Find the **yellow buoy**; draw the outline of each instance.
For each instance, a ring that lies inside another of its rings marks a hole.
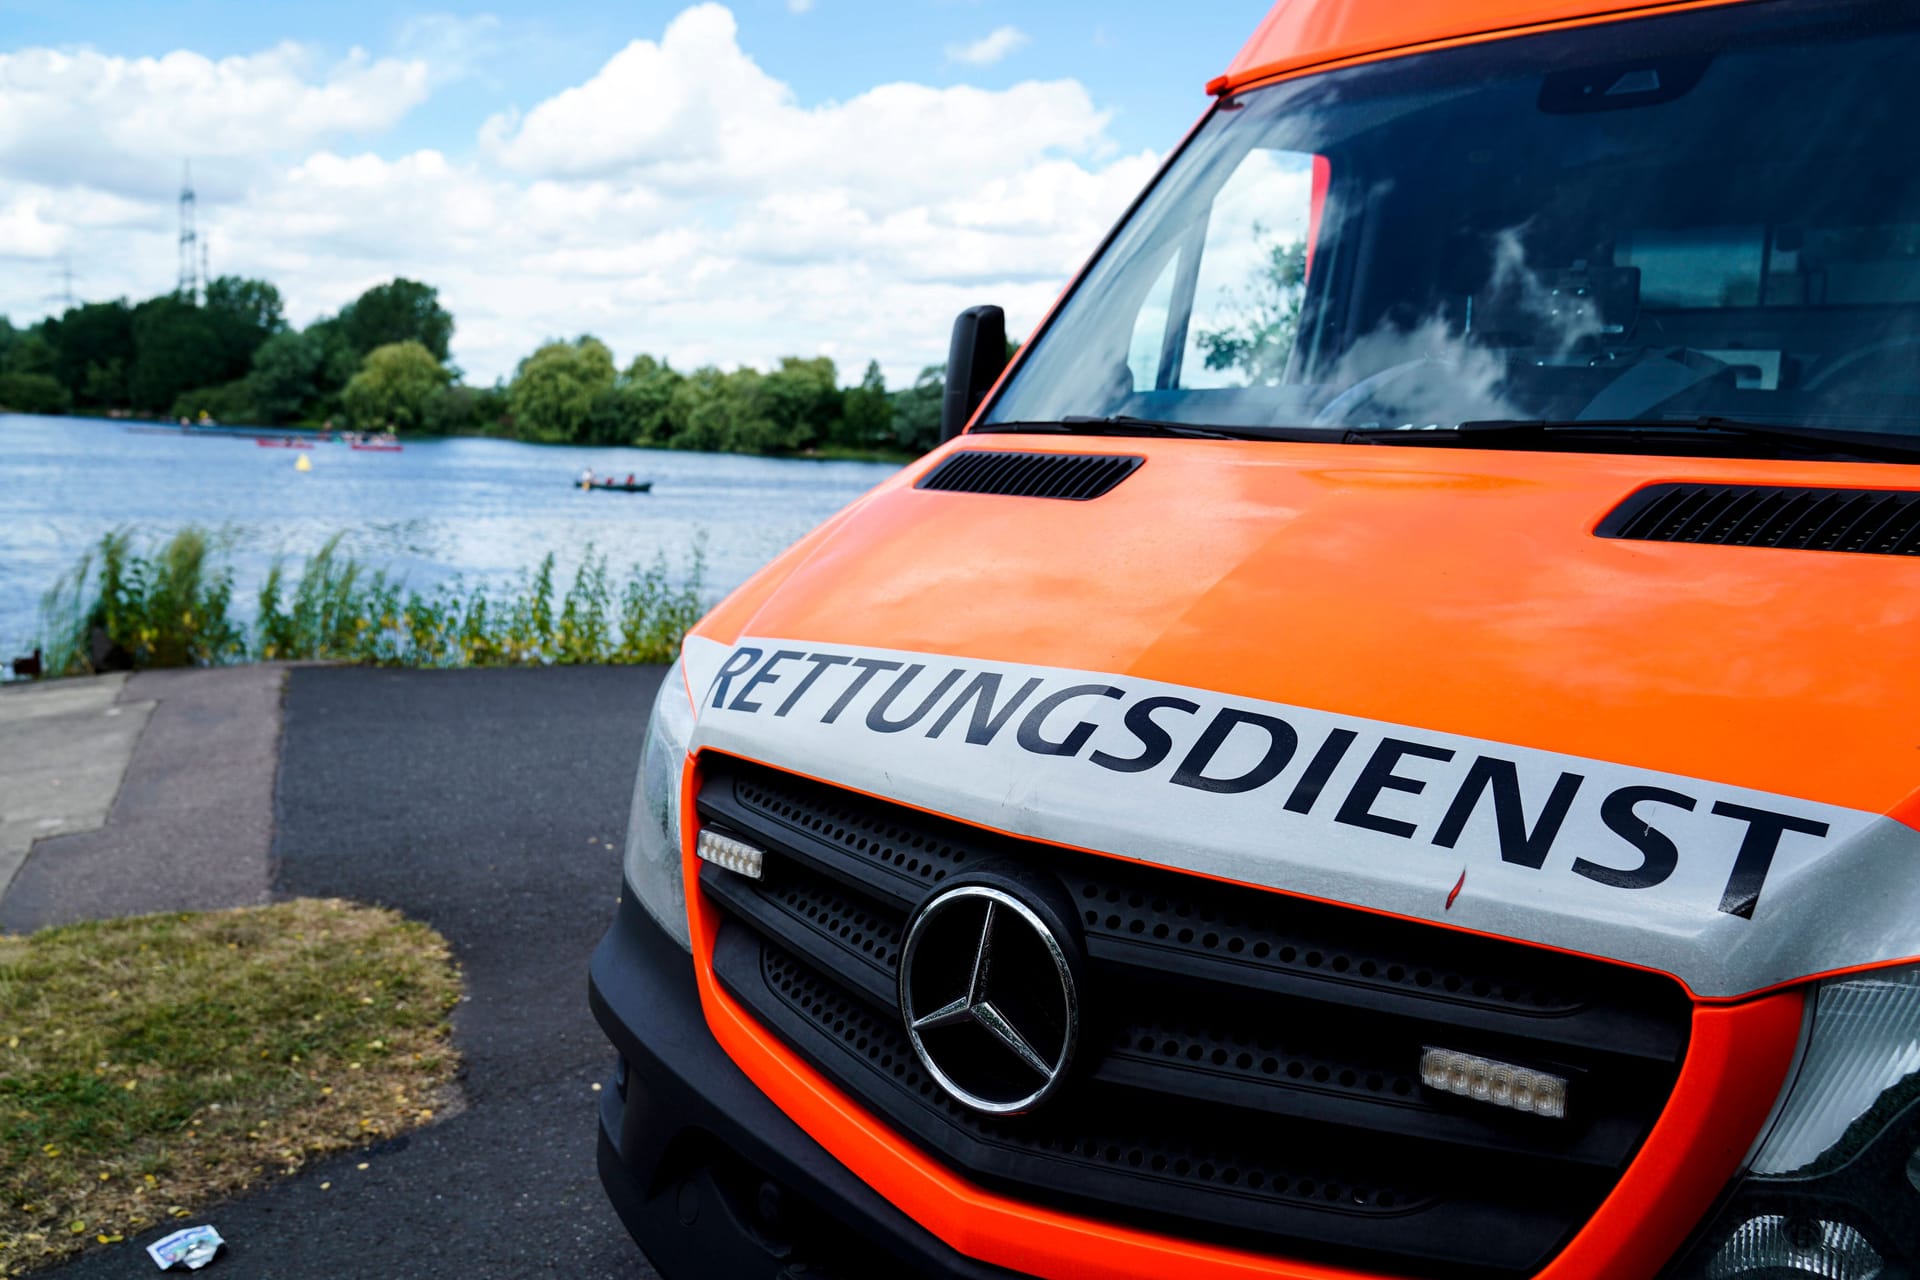
[[[310,472],[312,468],[309,458],[302,454],[297,460],[296,465],[296,470],[300,472]]]

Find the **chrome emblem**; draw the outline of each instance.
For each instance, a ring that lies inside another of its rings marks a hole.
[[[952,887],[930,900],[911,921],[899,968],[899,1003],[908,1034],[920,1062],[950,1096],[972,1109],[989,1114],[1014,1114],[1034,1108],[1052,1094],[1066,1077],[1078,1037],[1079,997],[1065,941],[1025,901],[991,885],[971,884]]]

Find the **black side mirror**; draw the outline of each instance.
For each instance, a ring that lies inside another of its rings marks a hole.
[[[1007,365],[1006,323],[1002,307],[988,305],[972,307],[960,313],[953,326],[943,397],[940,438],[943,443],[960,435]]]

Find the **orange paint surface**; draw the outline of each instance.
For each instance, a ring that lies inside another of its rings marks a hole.
[[[1115,452],[1145,456],[1146,464],[1104,498],[1084,503],[914,491],[911,481],[945,451],[882,485],[854,515],[811,536],[703,624],[699,633],[727,643],[743,634],[882,647],[1127,675],[1627,764],[1907,818],[1920,773],[1920,734],[1909,711],[1920,660],[1920,564],[1908,558],[1598,539],[1590,532],[1604,514],[1644,484],[1685,480],[1920,488],[1920,473],[1904,465],[1642,457],[1284,443],[1095,439],[996,435],[963,437],[962,448]]]
[[[1230,92],[1258,81],[1308,68],[1423,47],[1489,39],[1535,28],[1605,21],[1668,10],[1741,2],[1737,0],[1691,0],[1663,3],[1640,0],[1450,0],[1446,4],[1403,0],[1279,0],[1225,73],[1207,86],[1209,94]]]

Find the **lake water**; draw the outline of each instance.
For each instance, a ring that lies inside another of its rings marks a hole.
[[[251,435],[149,434],[119,422],[0,414],[0,661],[32,649],[41,594],[103,534],[120,526],[160,538],[189,523],[232,531],[237,603],[247,606],[274,557],[302,558],[335,533],[346,534],[342,549],[426,589],[453,575],[504,586],[554,551],[563,588],[589,543],[618,571],[664,554],[678,577],[696,538],[705,536],[705,597],[712,603],[788,545],[895,470],[891,465],[764,458],[640,449],[543,446],[479,439],[408,441],[400,453],[355,452],[343,444],[319,444],[309,451],[257,447]],[[653,481],[650,494],[584,492],[571,484],[588,465],[598,473]],[[310,472],[295,469],[299,457],[310,459]]]

